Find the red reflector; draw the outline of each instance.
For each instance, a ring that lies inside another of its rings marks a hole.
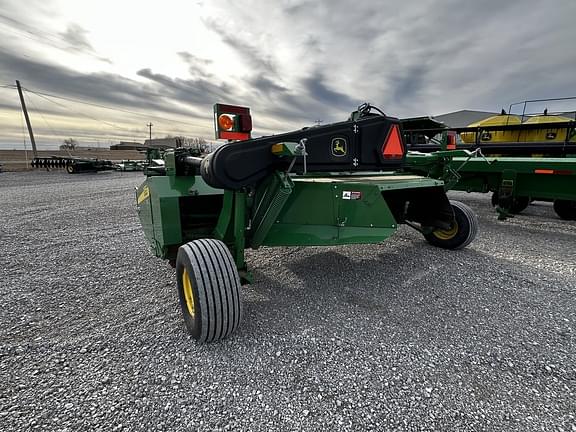
[[[240,131],[243,132],[250,132],[252,129],[252,120],[250,115],[240,115]]]
[[[455,150],[456,148],[456,136],[454,132],[448,132],[447,137],[447,150]]]
[[[542,169],[536,169],[533,173],[540,174],[547,174],[566,175],[572,175],[574,171],[566,170],[562,170]]]
[[[250,133],[237,132],[221,131],[218,134],[218,139],[239,140],[245,140],[250,139]]]
[[[382,147],[382,154],[384,158],[389,159],[399,159],[403,157],[404,152],[401,135],[397,124],[393,124],[390,128],[387,136]]]

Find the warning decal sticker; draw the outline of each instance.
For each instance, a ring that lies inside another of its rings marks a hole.
[[[358,200],[362,199],[362,192],[358,191],[343,191],[342,195],[342,199],[347,200]]]

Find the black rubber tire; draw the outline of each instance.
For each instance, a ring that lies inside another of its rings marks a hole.
[[[192,241],[180,247],[177,254],[176,265],[177,286],[180,303],[187,331],[200,343],[217,341],[226,338],[236,330],[242,318],[242,305],[240,295],[240,278],[233,258],[230,252],[223,242],[213,239],[202,239]],[[193,305],[193,314],[188,307],[185,290],[185,270],[188,276],[190,284],[188,292],[192,291]]]
[[[530,197],[523,196],[513,197],[512,205],[509,211],[513,214],[519,214],[527,208],[531,201]],[[492,193],[491,202],[494,207],[498,204],[498,200],[499,196],[497,191]]]
[[[74,165],[72,164],[68,164],[66,167],[66,171],[70,174],[72,174],[76,173],[76,169]]]
[[[554,201],[553,207],[556,213],[561,219],[568,220],[576,220],[576,201],[566,200],[562,200],[558,199]]]
[[[472,242],[476,236],[478,231],[478,222],[477,217],[470,207],[458,201],[450,201],[454,213],[455,223],[450,230],[444,230],[436,229],[428,234],[424,234],[425,239],[431,244],[440,248],[456,250],[464,248]]]

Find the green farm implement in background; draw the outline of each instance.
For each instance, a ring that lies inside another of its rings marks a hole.
[[[546,158],[486,157],[464,150],[453,151],[429,153],[409,153],[405,169],[411,172],[444,179],[448,189],[483,193],[492,192],[492,203],[498,211],[501,219],[521,212],[528,206],[531,200],[553,201],[554,209],[560,218],[568,220],[576,220],[576,158]]]
[[[84,158],[52,156],[53,157],[40,157],[32,159],[31,166],[34,168],[56,169],[61,168],[65,169],[69,174],[73,174],[87,172],[94,172],[116,170],[117,166],[113,161],[93,158]]]
[[[525,124],[477,126],[465,128],[449,128],[431,118],[402,119],[403,132],[410,151],[407,157],[405,169],[414,173],[444,180],[449,189],[486,193],[492,191],[492,203],[498,211],[500,219],[522,212],[533,200],[553,202],[554,209],[559,217],[568,220],[576,220],[576,121],[529,123]],[[550,137],[550,142],[535,141],[495,142],[481,141],[482,136],[486,140],[488,136],[509,138]],[[467,134],[468,143],[457,140],[459,134]]]
[[[162,158],[163,151],[156,148],[148,148],[146,151],[146,159],[136,160],[129,160],[115,161],[96,158],[63,157],[59,156],[41,157],[34,158],[31,163],[31,168],[60,169],[65,169],[69,174],[86,173],[90,173],[113,170],[125,172],[136,171],[145,171],[147,175],[164,174],[164,161]]]
[[[252,124],[248,108],[225,105],[215,105],[216,137],[239,141],[226,143],[205,157],[185,147],[166,152],[164,171],[150,173],[136,194],[138,213],[147,239],[155,255],[168,260],[175,266],[180,302],[187,330],[200,342],[216,341],[229,335],[238,327],[242,313],[239,291],[242,282],[250,282],[251,276],[245,260],[245,249],[266,246],[318,246],[377,243],[389,238],[402,223],[418,230],[430,244],[447,249],[462,249],[473,240],[477,231],[477,220],[471,209],[462,203],[448,200],[442,175],[436,176],[404,170],[406,150],[399,121],[365,104],[347,121],[261,138],[250,139]],[[445,159],[438,159],[428,170],[442,172]]]

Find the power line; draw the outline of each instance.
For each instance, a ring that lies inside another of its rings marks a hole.
[[[56,133],[48,123],[47,121],[40,110],[37,107],[31,98],[28,97],[28,94],[25,94],[26,100],[31,104],[35,111],[35,112],[39,114],[48,128],[51,130],[52,134],[52,135],[56,136]]]
[[[38,31],[36,27],[32,27],[20,21],[0,13],[0,22],[4,20],[4,25],[17,32],[18,32],[17,36],[22,36],[63,51],[68,51],[71,47],[78,49],[74,44],[67,40],[62,33],[57,33],[45,31],[46,30]],[[91,46],[84,49],[79,49],[79,51],[101,60],[101,59]]]
[[[0,13],[0,17],[5,23],[8,22],[11,24],[4,24],[10,26],[15,29],[21,33],[26,33],[32,36],[45,42],[47,39],[54,43],[68,42],[59,34],[55,34],[50,32],[42,31],[36,34],[36,29],[20,21]],[[52,38],[52,35],[56,36],[58,40]],[[57,47],[61,49],[61,47]]]
[[[120,127],[111,123],[104,122],[90,116],[88,116],[80,112],[79,114],[84,116],[90,119],[97,121],[122,129],[127,133],[123,134],[119,134],[113,133],[106,136],[96,135],[82,135],[75,132],[64,134],[60,134],[55,132],[44,117],[41,112],[32,101],[36,113],[40,114],[40,115],[48,127],[52,132],[52,136],[57,139],[71,135],[75,137],[84,138],[100,139],[103,140],[120,139],[124,138],[128,136],[132,137],[134,131],[129,129],[123,128]],[[64,105],[46,98],[41,95],[36,95],[65,108],[66,109],[71,109]],[[32,99],[27,98],[28,102]]]
[[[112,141],[112,138],[117,139],[126,137],[126,135],[114,134],[109,135],[105,136],[95,135],[81,135],[73,131],[73,132],[67,134],[65,133],[57,133],[50,125],[44,117],[39,109],[35,105],[31,99],[27,98],[27,101],[31,102],[34,108],[36,113],[40,114],[46,125],[50,129],[52,133],[51,134],[54,139],[61,140],[61,138],[67,137],[71,135],[77,138],[83,138],[83,141],[91,142],[108,141]],[[132,131],[126,129],[127,133]],[[92,139],[85,139],[90,138]]]
[[[56,99],[108,109],[114,111],[124,112],[149,118],[155,118],[169,122],[179,123],[196,127],[199,126],[194,124],[176,120],[171,120],[157,116],[153,116],[119,108],[114,108],[99,104],[81,101],[73,98],[64,97],[36,91],[24,88],[28,92],[48,101],[69,111],[72,111],[75,115],[79,115],[121,131],[118,133],[111,132],[108,136],[80,134],[73,131],[71,132],[67,131],[63,134],[57,133],[50,125],[38,107],[32,102],[36,112],[40,115],[47,126],[52,132],[53,140],[71,135],[80,138],[86,138],[91,139],[94,143],[97,140],[105,140],[109,141],[119,139],[135,139],[135,133],[139,136],[138,129],[129,129],[88,115],[80,111],[74,110],[65,104],[56,101],[51,99]],[[168,131],[157,130],[157,133],[174,135],[174,130]],[[0,87],[14,89],[16,86],[3,83]],[[31,101],[29,97],[26,98]]]
[[[50,42],[50,39],[43,36],[33,34],[25,30],[16,29],[15,28],[16,32],[9,32],[18,37],[24,37],[30,40],[43,43],[52,47],[60,50],[64,50],[69,49],[61,45],[60,42]]]
[[[73,111],[76,114],[78,114],[90,119],[113,127],[118,129],[122,129],[129,132],[133,132],[132,131],[126,128],[124,128],[113,123],[101,120],[78,111]],[[70,111],[72,111],[73,110],[72,109],[64,105],[57,102],[53,101],[47,97],[46,97],[39,93],[33,92],[32,93],[48,101],[64,108]]]
[[[58,133],[53,137],[56,139],[71,137],[78,138],[82,138],[90,140],[112,141],[125,139],[130,138],[131,140],[133,136],[128,134],[124,135],[118,135],[114,134],[106,136],[98,135],[89,135],[79,134],[73,131],[66,130],[67,133]],[[43,136],[42,134],[38,136]]]
[[[170,119],[154,115],[146,114],[120,108],[115,108],[108,106],[91,102],[82,101],[77,99],[63,96],[59,96],[43,92],[35,91],[25,87],[23,87],[24,90],[44,98],[53,98],[86,105],[102,108],[114,111],[122,112],[148,118],[158,119],[170,123],[176,123],[191,126],[196,128],[213,129],[213,127],[204,125],[190,123],[178,120]],[[0,85],[3,88],[16,88],[16,86],[7,84],[5,85]],[[70,110],[71,109],[61,104],[58,105]],[[94,118],[93,117],[92,120],[104,122]],[[119,126],[108,123],[110,125],[121,128]],[[57,104],[55,101],[50,101],[52,102]]]
[[[111,110],[121,112],[127,113],[144,117],[157,119],[162,120],[169,123],[175,123],[184,124],[190,126],[211,129],[213,128],[203,125],[194,124],[177,120],[169,119],[158,116],[146,114],[120,108],[115,108],[100,104],[89,102],[83,101],[76,99],[63,96],[57,96],[52,94],[41,92],[34,91],[27,88],[23,88],[26,90],[38,95],[42,95],[48,97],[65,100],[73,102],[97,107]]]

